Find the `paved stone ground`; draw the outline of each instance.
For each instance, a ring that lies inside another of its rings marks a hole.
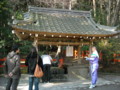
[[[96,87],[91,90],[93,90],[120,90],[120,84],[114,84],[112,85],[105,85]],[[77,88],[72,90],[89,90],[91,89],[88,89],[88,87],[84,88]]]
[[[81,90],[81,88],[84,90],[84,89],[87,90],[89,86],[90,82],[90,80],[81,80],[79,79],[73,82],[71,81],[65,82],[61,82],[51,83],[53,82],[49,83],[40,83],[39,86],[40,90]],[[105,86],[107,85],[111,85],[109,86],[113,85],[117,85],[119,83],[120,85],[120,76],[110,75],[100,75],[99,79],[98,80],[97,85],[98,89],[95,90],[103,90],[98,88],[102,86],[104,89],[104,84]],[[18,90],[28,90],[28,76],[26,75],[22,75],[18,88]],[[0,90],[5,90],[6,80],[5,78],[1,76],[0,79]],[[110,88],[106,89],[104,90],[110,90],[108,89]],[[116,88],[115,90],[117,90]]]

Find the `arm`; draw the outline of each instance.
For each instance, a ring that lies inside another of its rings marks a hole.
[[[25,65],[28,66],[29,59],[30,53],[26,58]]]
[[[96,56],[91,56],[90,58],[86,58],[86,60],[93,61],[95,60]]]
[[[6,76],[8,73],[7,61],[7,59],[4,63],[4,72]]]
[[[17,54],[16,56],[15,59],[16,60],[16,64],[13,70],[12,69],[12,74],[14,74],[19,70],[20,66],[20,58]]]

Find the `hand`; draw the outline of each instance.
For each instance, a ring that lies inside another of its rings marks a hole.
[[[88,61],[89,59],[87,56],[86,60]]]
[[[13,73],[11,71],[9,74],[9,77],[12,77],[13,75]]]
[[[89,58],[87,56],[83,58]]]

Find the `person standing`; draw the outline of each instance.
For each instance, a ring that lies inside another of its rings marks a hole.
[[[6,90],[10,90],[10,88],[13,88],[11,90],[17,90],[17,88],[20,78],[21,74],[20,69],[20,58],[19,53],[20,51],[17,45],[16,47],[15,44],[12,48],[12,50],[9,54],[8,52],[7,58],[5,62],[5,77],[7,77],[7,83]]]
[[[28,66],[29,82],[29,90],[33,90],[33,83],[35,87],[35,90],[39,90],[39,84],[40,78],[34,77],[34,73],[37,62],[37,58],[38,59],[38,63],[39,67],[41,67],[43,70],[43,65],[41,57],[39,56],[35,47],[32,47],[29,54],[26,58],[25,65]]]
[[[90,67],[91,79],[91,81],[92,79],[91,84],[89,88],[91,89],[95,87],[96,85],[96,84],[98,77],[98,71],[99,63],[98,65],[99,59],[99,57],[96,47],[92,47],[92,53],[90,57],[85,59],[89,61],[90,61]]]
[[[45,54],[41,56],[43,63],[43,69],[44,75],[42,80],[44,80],[41,82],[45,83],[43,82],[48,82],[49,84],[51,75],[50,69],[51,65],[52,57],[46,53],[43,53]]]

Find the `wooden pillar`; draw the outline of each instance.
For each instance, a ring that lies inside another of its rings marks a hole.
[[[78,46],[78,59],[80,59],[80,56],[81,46]]]
[[[81,55],[80,57],[81,53],[81,46],[78,46],[78,63],[81,64]]]

